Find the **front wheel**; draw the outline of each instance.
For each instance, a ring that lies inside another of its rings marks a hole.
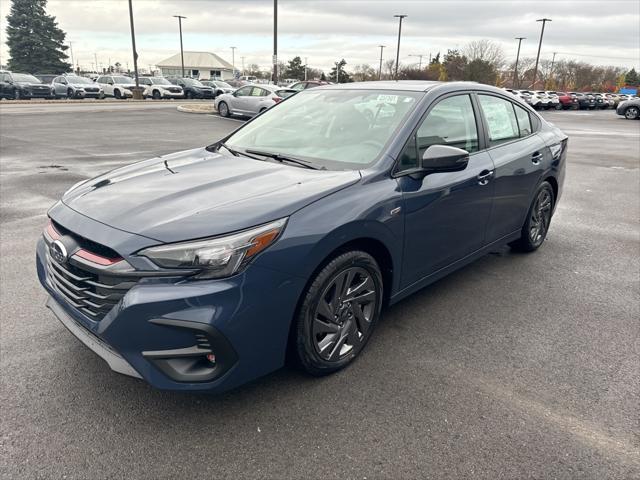
[[[305,292],[295,322],[295,351],[298,362],[307,373],[318,376],[330,374],[347,366],[355,359],[365,346],[371,335],[380,315],[383,295],[383,286],[382,277],[378,264],[372,256],[362,251],[351,251],[336,257],[317,274]]]
[[[21,100],[22,98],[22,96],[19,89],[15,89],[14,92],[14,96],[13,94],[14,100]]]
[[[555,199],[553,189],[547,181],[543,181],[536,191],[534,198],[527,215],[527,218],[521,232],[521,237],[510,244],[514,249],[525,252],[531,252],[538,249],[542,244],[546,238],[550,224]]]
[[[630,120],[636,119],[640,117],[640,110],[638,107],[632,106],[630,107],[629,107],[624,111],[624,115],[626,119],[632,119]]]
[[[152,96],[152,98],[155,100],[157,100],[161,99],[161,95],[159,91],[158,90],[154,90]]]
[[[122,94],[121,94],[120,90],[116,89],[114,91],[114,96],[116,99],[120,99],[122,98]]]

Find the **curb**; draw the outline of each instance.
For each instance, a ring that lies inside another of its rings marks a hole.
[[[179,112],[195,114],[210,114],[217,113],[213,105],[180,105],[176,108]]]

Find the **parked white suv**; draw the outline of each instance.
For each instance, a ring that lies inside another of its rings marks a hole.
[[[131,97],[133,96],[131,89],[135,87],[135,80],[127,76],[113,75],[99,76],[96,81],[103,89],[105,96],[111,96],[117,98],[117,99]]]
[[[150,97],[154,99],[171,98],[183,98],[184,94],[182,87],[172,84],[170,81],[163,77],[139,77],[139,85],[145,88],[143,95],[145,98]]]

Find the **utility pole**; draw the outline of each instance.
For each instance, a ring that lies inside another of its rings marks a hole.
[[[69,46],[71,59],[72,71],[74,70],[74,63],[75,65],[73,54],[72,43],[73,42],[69,41]]]
[[[307,81],[307,67],[308,59],[309,58],[305,57],[305,65],[304,76],[304,80]]]
[[[398,74],[399,54],[400,50],[401,32],[402,23],[403,19],[407,17],[409,15],[403,14],[405,15],[394,15],[395,18],[399,18],[399,28],[398,32],[397,49],[396,57],[395,70],[395,80],[399,79],[398,78]]]
[[[518,83],[517,70],[518,64],[521,45],[522,40],[526,39],[526,37],[515,37],[516,40],[518,40],[518,46],[516,59],[515,63],[514,72],[513,87],[516,88],[518,87]]]
[[[274,85],[278,85],[278,75],[277,52],[277,27],[278,7],[277,0],[274,0],[274,13],[273,18],[274,22],[273,45],[273,50],[272,63],[273,65],[272,78]]]
[[[340,62],[335,62],[336,68],[336,83],[339,83],[339,72]]]
[[[383,53],[383,49],[387,46],[383,45],[379,45],[380,50],[380,54],[379,73],[379,80],[381,80],[382,74]]]
[[[422,61],[423,56],[426,56],[426,54],[411,54],[408,56],[413,57],[418,57],[419,59],[419,70],[421,69]]]
[[[136,87],[133,93],[133,98],[138,100],[142,99],[142,92],[139,86],[139,80],[137,63],[138,55],[136,49],[135,37],[134,22],[132,0],[129,0],[129,9],[130,23],[132,43],[133,57],[134,65],[135,85]]]
[[[542,22],[542,26],[536,60],[534,71],[532,87],[535,91],[535,86],[537,75],[539,60],[545,27],[546,22],[551,22],[552,20],[548,18],[544,18],[536,20],[538,22]]]
[[[182,19],[186,19],[188,17],[178,15],[174,15],[173,18],[178,18],[179,24],[180,47],[181,59],[181,74],[183,78],[185,75],[184,65],[184,61],[183,44],[182,29],[181,25]]]
[[[550,79],[552,79],[553,70],[555,62],[555,59],[557,52],[553,52],[553,54],[552,63],[550,68],[549,75]]]
[[[94,57],[96,69],[96,72],[101,73],[99,72],[98,71],[99,66],[97,59],[97,54],[98,53],[94,52]]]
[[[234,80],[236,75],[235,64],[235,49],[238,47],[233,46],[229,48],[233,49],[232,50],[232,58],[233,74]]]
[[[245,73],[245,68],[244,66],[245,56],[243,56],[241,57],[242,67],[242,74],[244,77]]]

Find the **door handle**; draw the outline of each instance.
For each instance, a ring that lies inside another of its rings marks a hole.
[[[484,170],[479,173],[477,177],[478,181],[478,184],[482,186],[486,185],[490,182],[489,181],[494,174],[494,170]]]
[[[531,160],[534,165],[536,165],[540,164],[540,163],[543,158],[543,157],[542,153],[538,152],[536,152],[532,155]]]

